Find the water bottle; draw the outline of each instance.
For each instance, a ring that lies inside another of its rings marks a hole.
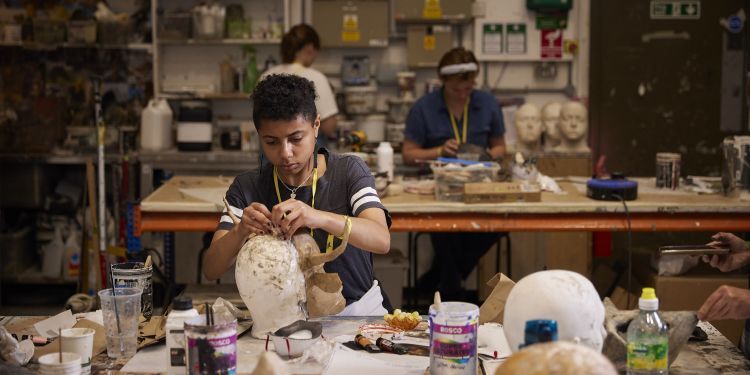
[[[193,307],[191,298],[186,296],[179,296],[174,298],[173,303],[173,309],[168,315],[165,326],[167,347],[167,373],[171,375],[174,374],[185,374],[189,371],[186,366],[186,343],[184,331],[184,322],[189,319],[199,316],[197,310]]]
[[[380,143],[376,150],[377,160],[378,172],[387,172],[388,177],[388,181],[392,181],[394,173],[394,152],[392,147],[389,142],[380,142]]]
[[[639,314],[630,324],[627,331],[627,375],[646,375],[657,374],[664,375],[668,373],[668,328],[658,311],[658,299],[653,288],[643,288],[642,295],[639,301]]]

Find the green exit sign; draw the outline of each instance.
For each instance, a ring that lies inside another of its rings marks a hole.
[[[652,0],[650,8],[650,19],[700,19],[701,9],[701,5],[699,0],[683,0],[679,1],[657,0]]]

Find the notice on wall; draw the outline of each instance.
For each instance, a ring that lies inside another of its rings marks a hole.
[[[540,57],[543,59],[557,59],[562,58],[562,44],[563,31],[559,29],[555,29],[551,30],[541,30],[540,47]]]
[[[506,25],[506,50],[508,54],[526,54],[527,50],[527,41],[526,24],[522,23],[510,23]]]
[[[503,51],[503,25],[495,23],[488,23],[483,25],[483,36],[482,49],[483,53],[488,54],[501,54]]]
[[[358,15],[354,14],[343,14],[343,21],[341,37],[343,42],[360,42],[360,35],[358,19]]]

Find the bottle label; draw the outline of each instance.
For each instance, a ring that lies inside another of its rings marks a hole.
[[[627,350],[627,368],[630,370],[666,370],[668,367],[668,342],[663,342],[651,344],[632,342],[628,343]]]

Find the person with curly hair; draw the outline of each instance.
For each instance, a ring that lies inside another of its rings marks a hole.
[[[355,156],[335,154],[315,145],[321,126],[315,103],[315,88],[312,82],[302,77],[282,74],[269,76],[258,84],[253,93],[253,117],[264,153],[269,161],[257,169],[237,176],[226,193],[229,209],[242,220],[235,226],[225,208],[210,246],[204,257],[204,275],[210,280],[219,278],[233,263],[246,238],[252,234],[268,234],[272,227],[280,228],[282,235],[289,238],[299,230],[311,230],[321,252],[338,246],[347,221],[351,220],[351,230],[346,251],[333,261],[325,264],[325,272],[338,273],[343,283],[343,295],[348,305],[341,315],[381,315],[385,313],[381,291],[373,276],[373,254],[387,254],[390,248],[390,216],[378,197],[371,173],[362,160]]]
[[[338,109],[333,91],[329,82],[325,75],[311,66],[315,60],[320,49],[320,39],[315,29],[306,24],[299,24],[294,26],[283,36],[280,48],[282,63],[269,69],[261,75],[261,80],[270,75],[277,74],[291,74],[303,77],[313,82],[317,95],[315,103],[318,113],[321,118],[321,124],[320,131],[324,134],[316,140],[319,147],[327,146],[327,138],[335,138],[336,130]]]

